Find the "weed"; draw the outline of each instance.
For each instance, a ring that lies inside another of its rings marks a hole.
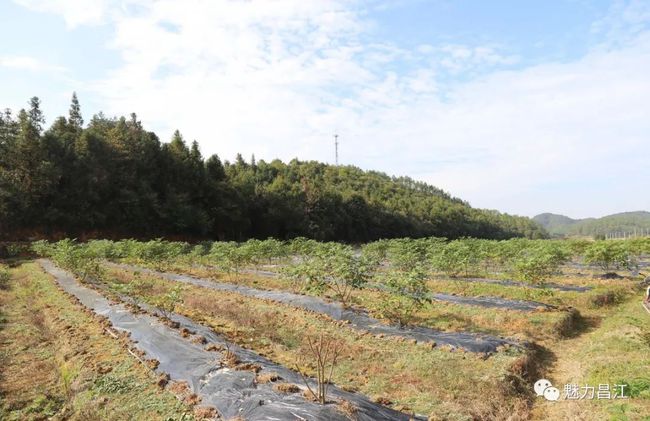
[[[7,290],[9,287],[9,282],[11,278],[9,271],[2,266],[1,264],[0,267],[0,290]]]
[[[142,385],[137,382],[136,379],[130,376],[126,377],[119,377],[111,375],[97,377],[95,380],[92,389],[101,395],[106,394],[123,394],[136,392],[142,389]]]
[[[58,366],[59,371],[59,375],[61,380],[64,394],[68,400],[72,399],[74,392],[72,385],[73,381],[75,380],[79,373],[79,369],[66,362],[64,362]]]

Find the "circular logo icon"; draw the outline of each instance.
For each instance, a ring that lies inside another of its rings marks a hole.
[[[546,388],[552,387],[552,385],[550,381],[546,379],[539,379],[534,385],[534,391],[536,392],[537,396],[544,396],[544,392]]]
[[[560,395],[560,391],[556,388],[551,386],[546,388],[543,393],[544,398],[550,401],[556,401],[559,399]]]

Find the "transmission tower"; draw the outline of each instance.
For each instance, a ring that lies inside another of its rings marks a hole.
[[[339,146],[338,139],[339,134],[334,134],[335,153],[335,165],[337,166],[339,165],[338,150],[338,144]]]

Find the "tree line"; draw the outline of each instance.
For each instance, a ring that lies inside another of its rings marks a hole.
[[[145,130],[135,114],[129,117],[109,118],[99,112],[85,126],[77,96],[73,94],[68,116],[57,118],[47,130],[38,97],[31,98],[28,109],[22,109],[15,116],[9,108],[0,114],[0,236],[9,239],[33,237],[64,238],[121,237],[240,240],[271,237],[286,239],[301,236],[326,241],[364,242],[382,238],[436,236],[449,238],[470,237],[500,239],[516,237],[543,238],[547,233],[531,219],[475,208],[437,188],[405,177],[395,177],[350,166],[334,166],[312,161],[246,160],[239,154],[233,162],[223,161],[216,154],[204,159],[196,141],[188,144],[177,130],[169,142],[162,142],[155,133]]]
[[[223,273],[228,282],[239,283],[247,270],[272,270],[287,282],[286,286],[295,293],[332,297],[346,307],[350,305],[355,291],[368,288],[381,294],[373,309],[375,315],[401,325],[409,324],[416,312],[431,300],[432,291],[427,281],[436,276],[445,275],[451,278],[474,277],[515,280],[537,286],[543,296],[551,296],[553,292],[548,283],[554,276],[560,275],[562,266],[573,260],[597,267],[603,271],[638,269],[638,261],[650,251],[650,239],[612,241],[562,240],[531,240],[519,238],[499,241],[467,238],[448,241],[443,238],[398,239],[380,240],[357,247],[336,242],[321,242],[300,237],[287,241],[250,239],[244,242],[222,241],[205,241],[193,244],[159,239],[144,241],[129,239],[117,241],[93,240],[83,243],[68,239],[52,242],[40,240],[24,247],[44,257],[50,257],[63,267],[73,271],[82,281],[89,277],[95,279],[107,279],[101,262],[105,260],[124,261],[164,271],[184,272],[189,268],[203,267]],[[144,286],[137,279],[127,284],[115,284],[121,293],[131,295]],[[167,306],[178,296],[173,291],[154,304],[160,309],[171,311]]]

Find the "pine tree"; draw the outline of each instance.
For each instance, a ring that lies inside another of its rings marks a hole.
[[[81,129],[83,125],[83,119],[80,110],[80,105],[75,91],[74,93],[73,91],[71,103],[69,111],[69,116],[68,121],[71,127],[77,130]]]
[[[207,175],[210,180],[219,181],[224,180],[226,177],[225,171],[221,161],[217,154],[210,156],[207,160],[205,164]]]
[[[0,114],[0,147],[3,146],[7,148],[13,143],[18,132],[18,124],[13,118],[11,110],[7,108],[3,114]],[[0,156],[0,160],[3,158]]]
[[[185,160],[189,155],[189,151],[183,137],[179,131],[180,130],[175,130],[170,141],[169,146],[170,151],[174,154],[176,159]]]
[[[29,122],[33,128],[39,134],[43,131],[43,126],[45,123],[45,119],[40,108],[40,101],[38,97],[32,97],[30,101],[30,109],[28,113],[28,118]]]
[[[57,118],[46,132],[38,98],[31,98],[29,110],[21,110],[16,119],[9,110],[0,115],[0,235],[23,228],[64,231],[74,236],[93,230],[140,235],[210,235],[222,239],[277,236],[283,238],[306,235],[325,240],[359,241],[398,236],[428,236],[505,238],[522,235],[545,236],[544,232],[530,219],[476,209],[435,187],[404,177],[397,178],[374,172],[365,172],[353,167],[336,167],[318,163],[294,160],[287,164],[278,160],[268,163],[253,156],[246,162],[239,153],[234,163],[222,162],[216,154],[204,161],[197,142],[187,145],[180,132],[176,130],[169,143],[161,144],[156,135],[145,130],[134,113],[131,117],[107,118],[100,113],[84,129],[77,96],[73,93],[69,116]]]

